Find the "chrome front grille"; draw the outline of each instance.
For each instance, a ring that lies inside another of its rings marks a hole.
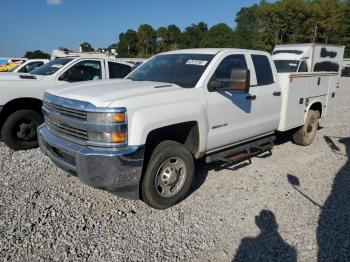
[[[73,109],[65,107],[58,105],[52,104],[45,102],[44,103],[44,108],[48,110],[49,111],[53,111],[58,113],[64,116],[71,117],[83,120],[86,120],[87,117],[85,112],[81,110]]]
[[[115,122],[111,121],[107,123],[95,121],[89,117],[89,114],[99,114],[103,118],[108,113],[122,113],[126,114],[126,108],[122,107],[118,107],[114,108],[106,107],[99,108],[88,102],[65,98],[52,95],[46,92],[44,95],[43,109],[43,113],[45,117],[45,122],[46,128],[55,135],[71,142],[86,146],[109,148],[126,147],[127,145],[127,139],[126,137],[125,142],[112,142],[112,133],[123,132],[127,136],[127,121],[121,122]]]
[[[70,127],[60,124],[56,124],[52,123],[49,119],[47,119],[47,123],[50,130],[55,133],[62,134],[67,136],[71,136],[78,139],[86,140],[88,139],[86,131],[76,128]]]
[[[81,122],[85,122],[87,117],[85,111],[70,108],[55,104],[44,102],[43,105],[43,109],[46,123],[51,132],[57,135],[68,139],[72,139],[76,142],[80,141],[85,143],[88,139],[87,131],[77,127],[73,125],[67,125],[63,123],[62,118],[70,119]]]

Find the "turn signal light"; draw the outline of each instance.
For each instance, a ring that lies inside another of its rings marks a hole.
[[[110,142],[115,143],[122,143],[126,142],[126,133],[124,132],[113,132],[111,138],[112,141]]]
[[[115,113],[115,114],[113,118],[113,122],[117,123],[121,123],[125,122],[125,113]]]

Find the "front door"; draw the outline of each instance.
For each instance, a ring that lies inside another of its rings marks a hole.
[[[208,106],[208,116],[209,128],[207,150],[209,151],[227,145],[240,142],[272,131],[277,129],[278,125],[280,108],[276,109],[280,103],[280,98],[273,100],[276,85],[274,80],[273,83],[262,82],[260,77],[257,79],[254,65],[257,66],[257,62],[253,62],[252,56],[243,52],[241,53],[227,53],[223,55],[219,61],[217,66],[212,70],[211,75],[207,80],[206,85],[212,80],[216,78],[230,78],[231,69],[249,69],[251,74],[251,87],[249,93],[241,93],[225,91],[209,91],[205,86]],[[266,101],[269,96],[269,102]]]

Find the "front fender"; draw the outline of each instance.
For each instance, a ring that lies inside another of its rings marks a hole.
[[[205,106],[201,104],[197,99],[197,101],[189,100],[191,101],[177,102],[148,107],[136,110],[129,119],[128,138],[129,136],[129,145],[144,145],[146,142],[148,134],[152,131],[156,129],[176,124],[193,121],[198,123],[199,135],[199,153],[206,151],[206,138],[209,130],[208,125],[206,110]]]

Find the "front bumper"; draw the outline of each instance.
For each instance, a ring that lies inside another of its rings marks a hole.
[[[82,146],[63,139],[50,132],[45,123],[38,128],[38,138],[41,151],[51,159],[56,165],[64,170],[77,175],[81,181],[93,187],[107,190],[127,198],[135,199],[139,199],[139,186],[141,178],[144,154],[144,146],[121,148],[123,149],[110,149]]]

